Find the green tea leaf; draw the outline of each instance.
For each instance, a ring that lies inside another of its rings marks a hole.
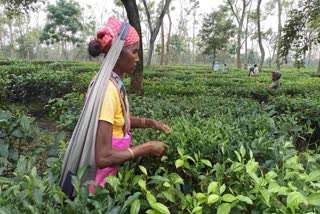
[[[309,180],[311,181],[315,181],[320,180],[320,171],[318,168],[317,170],[313,170],[309,175]]]
[[[11,136],[18,138],[22,138],[23,136],[23,135],[22,131],[18,128],[16,128],[16,130],[15,128],[11,134]]]
[[[180,145],[177,149],[179,155],[182,156],[184,155],[184,151],[183,147],[180,147]]]
[[[140,208],[140,201],[141,200],[137,199],[132,203],[130,210],[130,214],[139,214]]]
[[[152,182],[153,183],[158,183],[156,184],[165,182],[169,182],[171,181],[167,178],[162,176],[157,175],[155,176],[151,176]]]
[[[179,159],[175,161],[175,165],[177,169],[178,168],[184,165],[184,161],[180,159]]]
[[[268,189],[269,192],[271,193],[275,193],[279,192],[280,188],[280,187],[276,181],[272,181],[274,182],[270,182]]]
[[[226,194],[222,196],[221,199],[222,201],[231,202],[235,201],[236,199],[236,197],[231,194]]]
[[[243,159],[245,157],[246,151],[243,145],[241,145],[240,149],[240,153]]]
[[[220,196],[216,194],[213,194],[209,195],[207,203],[210,205],[213,204],[219,200]]]
[[[197,192],[196,197],[198,201],[198,205],[199,205],[207,201],[208,196],[202,193],[198,193]]]
[[[208,187],[208,194],[213,193],[219,193],[219,186],[218,182],[211,182]]]
[[[142,193],[140,192],[135,192],[133,195],[129,196],[127,200],[125,202],[123,206],[123,208],[124,208],[131,205],[133,203],[137,201],[139,202],[139,208],[140,206],[140,201],[138,199]]]
[[[197,213],[202,213],[202,207],[198,206],[194,208],[193,207],[192,213],[199,214]]]
[[[152,208],[162,214],[170,214],[170,212],[168,208],[168,207],[161,203],[156,203],[154,204],[153,204]]]
[[[148,191],[146,195],[147,200],[150,206],[153,208],[154,204],[157,203],[156,198]]]
[[[308,204],[315,206],[316,206],[320,207],[320,193],[312,193],[311,195],[307,197]]]
[[[144,179],[140,179],[138,182],[138,184],[142,190],[147,191],[146,186],[146,181]]]
[[[270,194],[266,189],[262,188],[261,187],[260,192],[262,196],[263,201],[269,206],[270,206]]]
[[[167,187],[171,187],[170,183],[166,182],[165,183],[164,181],[163,186]]]
[[[170,178],[174,184],[184,184],[184,182],[182,178],[176,173],[173,173],[169,175]]]
[[[175,200],[175,199],[174,195],[169,191],[162,191],[161,193],[163,194],[166,199],[173,203],[177,202]]]
[[[148,175],[147,172],[146,168],[143,166],[139,165],[139,167],[143,174],[145,174],[147,176]]]
[[[217,214],[229,214],[231,210],[231,205],[228,203],[224,203],[220,205],[219,206],[217,212]]]
[[[201,159],[201,162],[207,166],[210,167],[212,167],[212,165],[210,161],[205,159]]]
[[[247,204],[251,204],[252,205],[253,204],[252,200],[248,197],[241,195],[237,195],[236,198],[240,201],[246,202]]]
[[[293,208],[298,207],[300,203],[305,203],[303,204],[308,205],[308,202],[304,195],[303,196],[300,192],[294,191],[296,192],[292,192],[288,194],[287,201],[287,206]]]
[[[242,160],[241,155],[240,156],[239,152],[235,151],[233,152],[235,153],[237,157],[239,162],[243,161]]]
[[[226,185],[224,183],[220,188],[220,194],[222,194],[226,189]]]

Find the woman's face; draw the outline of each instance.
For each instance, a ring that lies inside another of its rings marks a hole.
[[[139,50],[139,42],[136,43],[125,47],[124,47],[121,52],[118,60],[116,66],[120,71],[124,73],[129,73],[127,74],[132,75],[135,69],[136,65],[139,60],[139,54],[138,56]]]

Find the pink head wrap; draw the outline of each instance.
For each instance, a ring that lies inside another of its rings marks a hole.
[[[105,25],[105,27],[97,32],[97,39],[101,44],[101,52],[107,52],[110,48],[112,44],[114,39],[117,37],[119,29],[120,29],[122,22],[118,20],[113,17],[110,17]],[[131,25],[130,27],[128,35],[128,36],[124,44],[124,46],[128,46],[134,44],[140,40],[137,32]]]

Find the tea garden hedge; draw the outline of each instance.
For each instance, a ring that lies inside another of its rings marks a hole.
[[[29,61],[14,59],[0,59],[0,213],[208,213],[320,213],[320,156],[319,152],[320,134],[320,97],[319,93],[320,79],[314,73],[312,68],[297,69],[288,67],[282,69],[282,87],[276,91],[268,88],[271,81],[271,68],[264,68],[259,77],[249,78],[247,71],[232,69],[227,73],[213,72],[209,65],[171,66],[151,66],[144,70],[144,96],[140,97],[130,94],[131,115],[159,119],[171,126],[173,131],[168,135],[150,130],[133,130],[134,139],[133,144],[158,139],[167,143],[170,147],[163,157],[143,156],[119,166],[119,176],[107,178],[108,188],[98,190],[96,194],[89,194],[87,184],[79,184],[83,169],[72,179],[78,196],[73,200],[66,198],[57,185],[63,154],[84,102],[84,94],[91,79],[99,68],[99,63],[77,62]],[[128,78],[124,81],[129,84]]]

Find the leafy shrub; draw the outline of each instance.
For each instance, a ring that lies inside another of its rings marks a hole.
[[[67,94],[61,98],[57,98],[49,100],[48,105],[50,109],[49,112],[49,116],[54,118],[55,119],[60,122],[59,123],[61,128],[68,131],[72,131],[74,128],[76,124],[82,109],[82,107],[84,103],[84,96],[83,94],[75,93],[69,93],[71,94]]]
[[[0,175],[3,173],[9,173],[14,165],[18,159],[20,155],[25,155],[29,152],[25,149],[25,145],[30,143],[32,141],[31,128],[31,124],[33,119],[25,115],[21,112],[17,111],[13,112],[6,110],[0,109]]]
[[[0,178],[0,211],[22,213],[28,212],[71,213],[82,211],[96,213],[235,213],[319,213],[319,151],[318,146],[320,133],[319,124],[319,112],[320,100],[318,91],[319,85],[317,78],[312,78],[307,70],[297,71],[287,67],[282,70],[281,88],[277,90],[268,89],[271,78],[270,69],[264,69],[257,78],[247,78],[247,71],[240,71],[232,69],[227,73],[213,73],[208,65],[201,66],[151,66],[145,69],[144,83],[145,95],[141,97],[129,95],[132,116],[149,117],[161,120],[172,127],[172,133],[168,135],[150,130],[133,130],[133,145],[156,139],[167,143],[170,147],[162,158],[146,155],[121,165],[117,177],[107,177],[108,187],[104,189],[97,187],[97,194],[89,194],[87,184],[80,184],[83,168],[73,180],[77,195],[74,200],[68,200],[57,186],[62,159],[66,144],[58,139],[48,147],[44,146],[31,156],[43,156],[47,165],[46,169],[34,168],[37,159],[30,157],[21,157],[15,167],[15,174]],[[88,83],[94,75],[96,64],[75,62],[21,64],[27,68],[14,71],[4,69],[0,73],[4,78],[6,87],[12,85],[13,80],[22,85],[26,82],[42,85],[44,89],[43,96],[49,98],[50,116],[59,121],[61,130],[72,130],[79,115]],[[30,96],[40,98],[42,94],[28,92]],[[45,83],[52,91],[43,86]],[[28,91],[27,87],[20,91]],[[48,158],[44,154],[48,150]]]

